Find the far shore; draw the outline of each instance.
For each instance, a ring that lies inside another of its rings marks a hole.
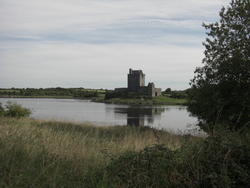
[[[71,96],[19,96],[17,95],[13,96],[3,95],[5,96],[0,96],[0,98],[33,98],[52,99],[72,99],[87,100],[91,100],[92,102],[96,102],[110,104],[118,104],[137,105],[186,105],[187,102],[186,99],[182,99],[172,98],[164,96],[160,96],[152,98],[153,99],[135,98],[118,98],[106,99],[103,97],[83,98],[79,98]]]
[[[0,96],[0,98],[43,98],[52,99],[50,98],[55,99],[78,99],[73,97],[74,96]]]

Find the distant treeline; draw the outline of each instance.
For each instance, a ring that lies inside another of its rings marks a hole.
[[[18,88],[4,89],[0,89],[0,96],[4,96],[9,97],[7,96],[28,97],[47,97],[45,96],[51,97],[55,96],[54,97],[58,96],[63,97],[82,98],[90,98],[97,97],[106,93],[106,90],[100,89],[96,90],[96,89],[74,88],[63,88],[58,87],[54,88],[38,88],[40,89],[34,88],[24,88],[20,89]]]
[[[57,87],[55,88],[12,88],[8,89],[4,88],[0,89],[0,97],[31,97],[38,98],[42,97],[47,98],[82,98],[101,99],[99,98],[106,100],[114,98],[128,98],[130,99],[143,98],[147,99],[151,97],[135,93],[127,92],[113,92],[113,90],[99,89],[74,88],[65,88]],[[169,98],[182,99],[186,99],[189,91],[189,89],[185,90],[171,90],[171,88],[169,88],[162,92],[162,96]]]
[[[190,90],[191,89],[181,90],[171,90],[171,88],[167,88],[166,90],[162,92],[162,95],[167,97],[174,98],[182,99],[186,99],[188,95],[188,93]]]

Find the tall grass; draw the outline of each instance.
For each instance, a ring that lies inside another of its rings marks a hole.
[[[110,163],[110,161],[128,151],[137,152],[148,146],[155,144],[163,144],[173,150],[180,148],[182,144],[186,142],[187,138],[161,131],[155,131],[149,128],[143,127],[139,128],[133,127],[97,127],[86,124],[75,124],[64,122],[51,122],[34,120],[25,118],[21,119],[7,118],[5,117],[0,119],[0,187],[74,187],[94,185],[96,175],[98,170],[103,168]],[[189,137],[188,139],[195,143],[200,138]],[[92,177],[87,179],[85,177]],[[89,174],[95,174],[92,176]]]
[[[250,187],[250,130],[247,128],[240,133],[236,132],[232,132],[224,128],[219,131],[215,131],[213,135],[206,138],[199,138],[187,135],[181,136],[159,131],[144,127],[97,127],[87,124],[74,124],[65,122],[45,121],[41,121],[23,118],[19,119],[0,117],[0,187],[82,187],[86,188],[100,187],[104,188],[129,187],[133,188],[146,187],[220,187]]]

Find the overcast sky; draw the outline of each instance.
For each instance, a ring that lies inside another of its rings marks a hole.
[[[156,86],[165,89],[169,87],[173,89],[184,89],[189,87],[189,81],[193,76],[194,68],[201,65],[204,48],[202,44],[206,37],[205,30],[201,26],[203,22],[208,23],[218,20],[218,13],[221,8],[228,5],[229,0],[0,0],[0,88],[21,87],[32,87],[36,88],[45,87],[58,87],[113,88],[126,86],[128,69],[142,69],[146,75],[146,82],[155,82]]]

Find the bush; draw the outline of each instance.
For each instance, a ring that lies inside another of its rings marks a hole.
[[[145,148],[142,152],[129,152],[125,153],[117,159],[113,160],[107,167],[107,174],[111,185],[115,187],[158,187],[188,187],[192,188],[205,187],[250,187],[250,141],[249,130],[243,134],[239,134],[235,132],[228,132],[224,130],[222,133],[204,139],[204,141],[196,143],[196,144],[188,142],[179,149],[175,151],[172,151],[161,145],[157,145]]]
[[[107,171],[108,176],[111,180],[113,184],[120,185],[117,187],[134,187],[132,188],[141,187],[167,187],[172,184],[172,176],[173,178],[175,173],[174,156],[174,152],[170,150],[162,145],[157,145],[145,148],[142,152],[128,152],[124,154],[117,159],[112,161],[110,165],[108,166]]]
[[[7,102],[6,109],[4,112],[4,116],[11,117],[18,117],[16,118],[24,117],[28,117],[31,113],[31,111],[29,109],[25,108],[20,105],[15,103]]]
[[[249,131],[244,135],[233,132],[229,132],[225,133],[225,129],[222,133],[209,137],[202,142],[196,145],[188,146],[183,146],[181,150],[179,151],[182,159],[181,163],[178,166],[180,175],[182,173],[182,179],[187,181],[189,187],[250,187],[250,144]]]
[[[3,109],[1,102],[0,104],[0,117],[4,115],[4,107]]]

